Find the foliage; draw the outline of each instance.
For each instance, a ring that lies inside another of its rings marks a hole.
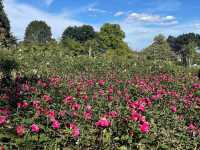
[[[5,38],[9,38],[10,36],[10,24],[7,16],[4,10],[3,3],[3,2],[4,1],[0,0],[0,39]]]
[[[164,36],[163,35],[159,35],[155,37],[154,40],[153,44],[148,47],[144,49],[143,54],[148,58],[146,59],[155,60],[167,60],[167,61],[171,60],[171,61],[175,60],[175,55],[172,51]]]
[[[109,49],[118,49],[122,48],[122,49],[124,48],[120,46],[124,45],[122,44],[123,42],[124,37],[125,39],[125,34],[121,29],[121,27],[117,24],[111,24],[107,23],[103,25],[100,30],[99,37],[102,42],[104,47],[106,50]]]
[[[13,49],[13,45],[16,45],[17,41],[15,37],[11,34],[10,29],[10,23],[8,18],[4,10],[3,3],[3,2],[4,1],[0,0],[0,46],[1,50],[3,47],[4,49],[12,47]]]
[[[65,29],[65,30],[62,35],[62,41],[66,41],[65,40],[70,38],[75,40],[81,43],[83,43],[87,41],[87,40],[91,40],[95,38],[96,34],[96,33],[93,28],[92,26],[88,25],[82,25],[84,26],[76,27],[78,26],[71,27],[71,26]]]
[[[10,51],[6,49],[1,49],[0,52],[1,53],[0,58],[0,72],[4,73],[3,74],[3,76],[5,76],[10,77],[11,75],[12,70],[16,69],[18,68],[18,64],[16,63],[15,59],[12,54],[12,51]]]
[[[24,41],[29,43],[34,42],[42,43],[46,43],[51,40],[52,36],[51,29],[44,21],[32,21],[27,27],[25,33]]]
[[[198,55],[195,50],[196,50],[196,46],[198,48],[200,45],[200,36],[199,34],[189,33],[188,34],[184,34],[180,35],[177,37],[169,36],[167,40],[173,50],[176,54],[181,56],[181,58],[183,65],[187,66],[191,66],[191,60],[194,55]]]
[[[126,43],[123,41],[125,37],[125,33],[122,31],[121,27],[117,24],[113,24],[105,23],[101,28],[99,34],[98,32],[98,37],[99,37],[102,49],[106,52],[106,56],[111,57],[111,58],[114,57],[132,57],[133,53],[131,49],[128,47],[127,43]]]
[[[84,48],[81,43],[73,39],[69,38],[66,38],[62,40],[62,46],[63,46],[65,50],[66,48],[69,53],[67,54],[71,56],[76,56],[86,54],[86,52]]]

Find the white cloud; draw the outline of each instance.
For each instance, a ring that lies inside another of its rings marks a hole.
[[[51,26],[54,37],[55,38],[59,38],[64,30],[67,26],[79,25],[84,24],[81,22],[76,20],[69,17],[69,15],[65,15],[68,13],[66,12],[58,14],[54,14],[47,12],[44,11],[34,7],[28,4],[23,3],[19,3],[15,0],[6,0],[5,3],[5,10],[8,15],[9,18],[11,23],[11,29],[15,36],[21,40],[24,36],[25,29],[30,22],[34,20],[43,20],[45,21]]]
[[[163,20],[170,20],[168,21],[173,20],[177,19],[173,16],[167,16],[163,18],[165,19]]]
[[[114,14],[115,17],[122,16],[126,13],[122,11],[119,11]]]
[[[131,13],[128,17],[127,19],[130,21],[135,20],[133,21],[137,21],[152,22],[156,22],[160,21],[160,16],[156,15],[149,15],[144,13],[138,14],[140,13]]]
[[[89,7],[88,10],[90,12],[104,13],[108,12],[105,10],[92,7]]]
[[[173,16],[165,16],[155,15],[144,13],[130,13],[127,18],[126,20],[129,22],[136,21],[146,23],[160,24],[163,25],[171,25],[176,24],[179,22],[175,19],[177,18]]]

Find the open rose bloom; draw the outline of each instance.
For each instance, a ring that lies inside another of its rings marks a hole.
[[[31,131],[37,133],[39,132],[40,128],[37,126],[39,125],[33,124],[31,126]]]
[[[105,118],[102,118],[94,124],[96,124],[96,126],[101,127],[107,127],[111,126],[111,122]]]

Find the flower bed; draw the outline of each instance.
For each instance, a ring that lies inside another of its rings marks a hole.
[[[51,149],[55,148],[82,149],[96,149],[100,148],[105,149],[162,149],[192,149],[200,147],[200,89],[200,85],[197,81],[193,81],[184,82],[169,75],[163,74],[152,76],[133,76],[127,79],[120,79],[114,74],[108,77],[99,79],[95,78],[87,78],[83,76],[72,79],[62,78],[58,76],[51,77],[47,79],[37,79],[31,80],[23,78],[18,75],[10,87],[4,87],[0,96],[0,140],[2,143],[2,147],[6,148],[10,147],[15,148],[26,147],[29,149]]]

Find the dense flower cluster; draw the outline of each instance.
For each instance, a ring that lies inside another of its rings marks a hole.
[[[31,134],[45,134],[48,136],[55,135],[62,137],[70,137],[76,139],[80,138],[85,131],[92,128],[99,132],[105,131],[105,129],[110,129],[114,140],[117,133],[124,134],[130,136],[138,136],[151,134],[151,124],[152,120],[155,116],[156,112],[160,112],[164,111],[169,112],[171,116],[176,115],[179,120],[186,120],[185,122],[186,132],[192,133],[193,135],[198,136],[200,132],[198,121],[183,112],[184,109],[188,109],[200,106],[200,84],[196,83],[187,88],[186,85],[176,83],[174,79],[167,75],[159,75],[159,76],[139,78],[137,75],[127,80],[123,80],[115,78],[109,79],[87,79],[81,78],[74,80],[67,80],[58,76],[51,77],[47,80],[38,79],[34,84],[28,81],[21,82],[21,77],[16,77],[16,93],[15,93],[17,109],[8,107],[9,103],[5,103],[5,105],[0,107],[0,126],[6,128],[9,122],[18,118],[14,124],[11,124],[19,137],[23,137],[27,132],[31,131]],[[9,101],[9,95],[3,94],[0,98],[1,101]]]

